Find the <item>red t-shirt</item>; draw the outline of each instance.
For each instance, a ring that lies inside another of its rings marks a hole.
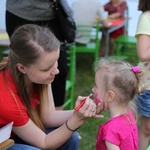
[[[120,12],[121,16],[121,18],[124,18],[125,13],[127,6],[127,4],[124,0],[121,4],[115,7],[113,6],[111,2],[106,3],[104,6],[105,11],[109,11],[108,12],[109,15],[117,12]],[[125,28],[123,27],[111,33],[110,36],[112,38],[116,38],[121,35],[123,35],[125,31],[124,32]]]
[[[121,18],[124,18],[126,7],[127,9],[127,4],[124,0],[122,3],[119,3],[121,4],[115,7],[113,6],[111,2],[106,3],[104,6],[105,11],[109,11],[108,12],[109,15],[117,12],[120,12],[121,16]]]
[[[28,122],[29,118],[29,116],[26,110],[26,108],[23,103],[22,104],[21,98],[18,93],[15,85],[10,73],[8,69],[4,71],[5,72],[0,71],[0,128],[9,123],[13,121],[14,122],[13,126],[20,126],[24,125]],[[38,96],[37,92],[34,92],[32,97],[31,100],[32,106],[35,108],[37,105],[39,101],[39,94]],[[4,77],[5,74],[5,79]]]

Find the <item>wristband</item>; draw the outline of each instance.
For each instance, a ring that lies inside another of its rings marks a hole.
[[[67,123],[68,123],[68,119],[65,124],[68,130],[69,130],[73,132],[74,132],[78,129],[80,128],[76,128],[75,130],[70,129],[70,128]]]

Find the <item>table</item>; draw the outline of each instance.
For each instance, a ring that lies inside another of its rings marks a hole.
[[[108,57],[109,53],[109,47],[110,33],[111,33],[116,30],[124,26],[125,26],[126,22],[126,20],[124,19],[116,19],[114,20],[109,20],[107,21],[111,24],[109,28],[105,28],[101,27],[101,30],[105,36],[105,38],[106,42],[105,40],[106,45],[105,52],[104,56],[107,57]]]
[[[1,29],[0,30],[0,46],[3,47],[9,47],[10,42],[9,39],[7,32]]]

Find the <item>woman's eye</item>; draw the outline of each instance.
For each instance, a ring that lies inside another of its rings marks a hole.
[[[48,69],[41,70],[45,72],[50,70],[50,68],[46,68]]]

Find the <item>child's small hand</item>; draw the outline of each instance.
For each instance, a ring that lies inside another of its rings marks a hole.
[[[103,111],[108,109],[108,106],[106,102],[103,103],[99,102],[98,104],[97,102],[96,114],[98,114]]]

